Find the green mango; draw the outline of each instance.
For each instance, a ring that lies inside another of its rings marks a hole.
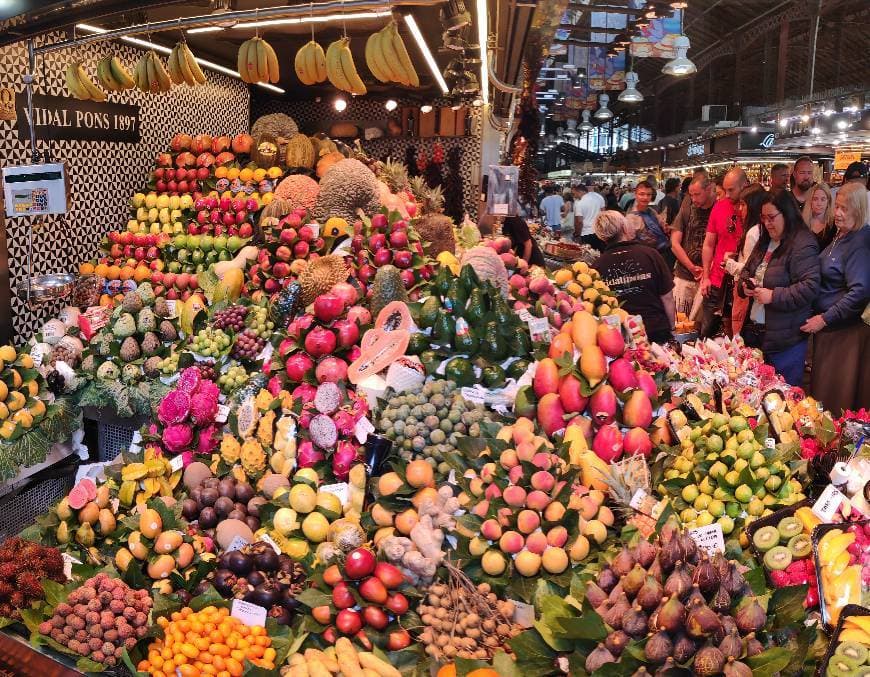
[[[494,320],[486,323],[481,343],[481,355],[493,362],[500,362],[506,358],[508,354],[508,347],[505,340],[499,332],[499,326]]]
[[[472,356],[472,357],[476,355],[479,349],[479,340],[469,332],[465,332],[455,336],[453,344],[457,353]]]
[[[519,417],[525,417],[534,419],[536,415],[537,401],[532,385],[528,385],[520,388],[517,393],[515,401],[514,410],[515,415]]]
[[[419,316],[421,328],[428,328],[433,327],[439,315],[442,311],[441,303],[438,298],[434,296],[430,296],[423,303],[421,307]]]
[[[499,365],[494,364],[486,366],[482,371],[482,379],[484,384],[487,388],[496,389],[504,387],[506,383],[506,371]]]
[[[484,289],[476,288],[471,291],[464,316],[472,325],[479,325],[484,319],[489,310],[488,306],[489,304]]]
[[[523,375],[530,365],[530,361],[522,358],[512,362],[508,367],[506,371],[507,376],[511,378],[518,379]]]
[[[425,334],[417,332],[410,335],[407,351],[407,354],[414,355],[418,355],[427,350],[430,345],[429,338]]]
[[[452,380],[459,386],[470,386],[474,384],[476,377],[471,362],[464,358],[460,357],[454,357],[445,364],[445,376],[448,380]]]

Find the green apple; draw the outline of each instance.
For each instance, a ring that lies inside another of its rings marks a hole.
[[[200,248],[200,244],[201,240],[199,235],[189,235],[188,238],[188,246],[191,250],[195,250]]]
[[[218,253],[218,261],[229,261],[233,259],[232,254],[228,250],[224,249]]]
[[[194,249],[191,255],[191,259],[194,264],[199,264],[203,262],[205,258],[205,254],[202,249]]]
[[[210,235],[201,235],[200,238],[200,248],[206,252],[210,252],[213,248],[214,242],[214,238]]]
[[[210,265],[218,261],[218,252],[214,251],[215,250],[211,250],[206,253],[205,258],[205,263]]]
[[[173,261],[168,264],[168,271],[176,274],[180,273],[182,269],[182,264],[178,261]]]
[[[182,263],[187,263],[190,257],[190,253],[187,248],[182,248],[177,251],[176,255],[176,259]]]
[[[173,246],[177,249],[183,249],[187,247],[187,237],[184,233],[176,235],[173,239]]]
[[[228,240],[227,236],[220,235],[215,237],[213,243],[214,249],[220,252],[226,249]]]
[[[237,236],[230,236],[227,241],[227,246],[230,252],[235,252],[239,250],[242,246],[243,242],[241,238]]]

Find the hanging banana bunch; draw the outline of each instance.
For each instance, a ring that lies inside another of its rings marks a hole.
[[[170,91],[172,85],[172,81],[165,67],[155,52],[151,50],[141,57],[136,66],[134,73],[134,80],[137,88],[146,93],[161,93]]]
[[[329,81],[337,88],[354,95],[363,95],[367,93],[366,87],[357,73],[350,48],[350,38],[344,37],[330,44],[326,52],[326,71]]]
[[[368,38],[366,45],[366,62],[371,73],[381,82],[394,82],[413,87],[419,87],[419,79],[398,29],[397,23],[393,20],[382,29]]]
[[[268,82],[275,83],[279,81],[280,74],[277,56],[271,45],[259,36],[255,37],[243,42],[238,52],[238,68],[241,79],[248,83]]]
[[[104,89],[111,91],[121,91],[133,88],[135,84],[131,75],[120,61],[115,55],[111,54],[101,59],[97,64],[97,78]]]
[[[184,83],[190,86],[205,84],[207,81],[206,77],[185,41],[182,41],[177,43],[170,54],[168,61],[168,68],[170,77],[173,83],[178,84]]]
[[[323,49],[316,41],[312,39],[297,51],[294,62],[294,68],[297,76],[302,83],[306,85],[312,85],[324,82],[327,78],[326,57]]]
[[[83,100],[104,101],[106,98],[106,93],[97,86],[90,78],[83,67],[81,61],[77,61],[69,64],[66,69],[65,76],[66,87],[70,94],[76,98]]]

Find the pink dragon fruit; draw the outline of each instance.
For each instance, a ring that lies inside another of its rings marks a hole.
[[[172,425],[182,423],[187,417],[190,411],[191,401],[189,396],[186,392],[177,389],[171,391],[164,396],[158,408],[158,419],[165,425]]]
[[[314,399],[314,405],[319,413],[330,415],[337,411],[341,403],[343,398],[341,390],[335,383],[330,382],[326,382],[321,384],[317,387]]]
[[[311,438],[315,445],[322,449],[332,449],[338,440],[338,431],[336,425],[330,417],[322,414],[318,414],[312,418],[308,427],[308,431]]]
[[[338,429],[339,433],[343,436],[349,436],[353,434],[355,429],[357,418],[350,412],[344,409],[337,411],[333,416],[333,421]]]
[[[282,382],[278,376],[272,376],[269,380],[267,386],[268,391],[273,397],[277,397],[282,389]]]
[[[220,441],[220,426],[211,425],[199,431],[197,443],[197,453],[201,455],[209,455],[217,447]]]
[[[305,405],[300,413],[299,422],[300,426],[304,429],[308,428],[311,422],[312,417],[315,415],[315,410],[309,405]]]
[[[195,367],[188,367],[181,372],[176,388],[188,394],[193,394],[197,389],[201,381],[201,372]]]
[[[294,399],[298,399],[304,403],[308,403],[314,400],[316,393],[316,387],[310,384],[304,383],[298,386],[293,390],[292,395]]]
[[[338,481],[345,481],[353,464],[357,459],[357,448],[353,443],[346,440],[343,440],[338,443],[338,447],[332,457],[332,469],[335,476]]]
[[[209,380],[202,380],[196,390],[194,394],[204,395],[216,400],[220,397],[220,390],[216,383]]]
[[[305,440],[299,443],[297,451],[297,462],[300,468],[310,467],[324,460],[324,456],[323,452],[315,448],[314,444],[309,440]]]
[[[191,444],[193,440],[193,431],[188,425],[182,424],[168,426],[163,430],[162,441],[164,446],[169,452],[178,453],[188,448]]]
[[[197,425],[203,426],[213,422],[217,414],[218,406],[217,398],[205,392],[198,392],[190,399],[190,412],[192,421]]]

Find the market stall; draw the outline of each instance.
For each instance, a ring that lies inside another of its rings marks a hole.
[[[358,55],[343,38],[307,42],[294,54],[297,78],[357,96],[344,103],[271,99],[207,70],[184,39],[167,51],[118,49],[97,30],[89,31],[87,59],[63,64],[66,110],[110,98],[141,102],[136,131],[150,140],[147,155],[110,141],[111,161],[129,167],[108,192],[117,216],[107,228],[83,227],[76,248],[67,230],[87,209],[74,190],[59,211],[17,197],[28,217],[11,222],[13,242],[32,235],[37,271],[14,274],[16,286],[30,294],[42,276],[74,270],[69,288],[45,305],[17,292],[15,345],[0,346],[0,657],[0,668],[19,674],[381,676],[654,675],[772,675],[809,673],[823,661],[830,675],[862,673],[870,645],[865,596],[870,573],[866,459],[861,454],[870,419],[865,409],[836,418],[798,388],[792,388],[738,338],[689,342],[678,351],[649,342],[640,316],[629,315],[590,264],[590,252],[552,244],[549,268],[527,265],[498,231],[484,238],[474,223],[487,108],[437,95],[363,100],[362,64],[381,85],[411,87],[418,76],[396,21],[386,12]],[[258,30],[239,44],[238,72],[249,86],[278,85],[284,64]],[[204,106],[217,91],[225,100],[215,120],[159,118],[158,91]],[[107,160],[67,163],[72,186],[88,191]],[[30,69],[57,49],[48,41],[30,52]],[[80,150],[71,140],[53,139],[55,155]]]

